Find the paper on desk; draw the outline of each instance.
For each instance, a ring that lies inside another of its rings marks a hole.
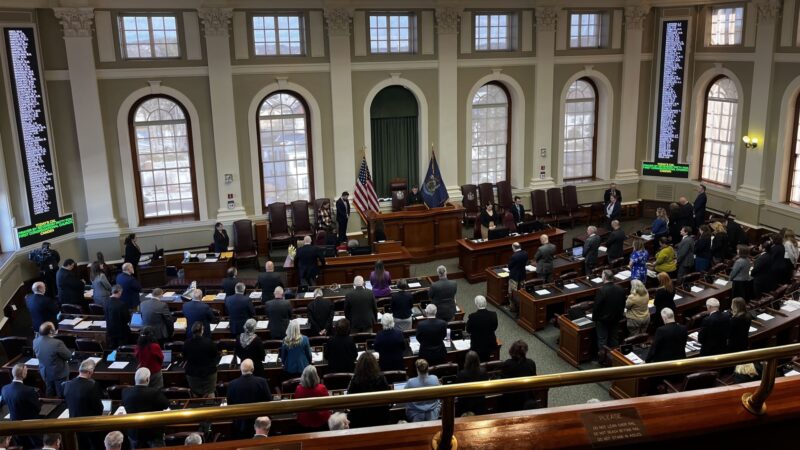
[[[161,296],[164,297],[174,297],[176,294],[176,292],[172,291],[168,291]]]
[[[500,271],[505,272],[510,272],[509,268],[508,267],[504,267],[500,269]]]
[[[229,328],[230,323],[227,321],[220,321],[217,325],[216,329],[225,329]]]
[[[627,359],[635,364],[643,364],[644,362],[639,356],[632,352],[629,353],[625,355]]]
[[[249,296],[249,298],[254,299],[258,299],[262,298],[262,292],[251,292]]]
[[[268,328],[268,320],[260,320],[258,321],[257,322],[256,329],[261,329],[263,330]]]
[[[345,319],[345,316],[341,315],[334,315],[333,320],[333,322],[334,324],[340,320]]]
[[[792,370],[790,371],[785,373],[784,376],[795,376],[800,375],[800,371],[799,373],[797,370]]]
[[[469,349],[471,345],[471,340],[467,339],[463,339],[465,340],[454,340],[453,339],[452,344],[456,349],[460,351]]]
[[[321,352],[312,352],[312,363],[318,363],[323,361],[323,353]]]
[[[722,279],[723,278],[719,278],[714,281],[714,284],[722,286],[726,286],[728,284],[728,280]]]
[[[59,324],[60,325],[70,326],[74,326],[82,321],[82,318],[78,317],[71,319],[65,319],[60,321]]]
[[[373,289],[372,288],[372,286],[371,281],[366,281],[365,284],[365,288],[369,290]]]
[[[759,320],[768,321],[775,318],[771,315],[766,313],[762,313],[756,316]]]
[[[413,283],[408,283],[408,287],[411,288],[419,288],[421,287],[421,283],[419,282],[411,282]]]
[[[607,247],[603,246],[601,246],[597,249],[602,252],[607,252]]]
[[[218,293],[215,298],[217,300],[224,300],[226,298],[226,294],[224,293]]]
[[[125,368],[130,363],[126,361],[118,361],[111,364],[110,364],[108,368],[111,369],[116,369],[120,370]]]
[[[688,333],[688,337],[692,339],[693,340],[697,340],[698,338],[699,332],[696,331],[689,334]]]
[[[539,289],[541,290],[537,290],[534,292],[538,295],[547,295],[551,293],[549,290],[545,289]]]
[[[113,415],[125,415],[126,413],[124,406],[119,406],[117,410],[115,411]]]
[[[526,265],[525,268],[527,272],[534,272],[536,271],[536,267],[532,265]]]
[[[684,298],[676,293],[673,298],[674,301],[682,299],[682,298]]]
[[[215,331],[218,326],[218,324],[213,323],[211,324],[210,325],[210,331]]]
[[[182,317],[183,318],[177,318],[174,324],[174,329],[177,330],[186,330],[187,328],[187,322],[186,318]]]
[[[299,317],[298,318],[294,320],[297,320],[299,325],[302,326],[304,326],[308,324],[309,318]]]
[[[218,258],[206,258],[204,261],[204,262],[209,263],[214,263],[218,262]]]
[[[410,342],[409,344],[410,348],[414,354],[416,354],[418,353],[420,348],[420,344],[415,342]]]
[[[86,359],[92,360],[95,364],[97,364],[103,359],[100,357],[90,357]]]
[[[754,327],[750,326],[748,332],[751,333],[756,331],[758,330]]]
[[[602,283],[602,281],[603,281],[601,277],[597,277],[590,280],[591,281],[594,283]]]
[[[588,318],[591,320],[593,315],[593,313],[587,313],[586,316]]]
[[[496,275],[501,278],[505,278],[509,277],[510,273],[508,272],[500,272]]]
[[[655,237],[651,234],[642,234],[640,237],[645,240],[648,241],[653,239]]]
[[[267,353],[264,359],[264,363],[277,363],[278,361],[278,356],[280,356],[276,353]]]
[[[84,292],[84,298],[86,298],[88,299],[93,297],[93,289],[89,289],[85,291]]]
[[[631,271],[627,270],[625,270],[623,271],[619,272],[613,276],[618,279],[623,280],[630,278],[631,274]]]
[[[29,360],[25,362],[25,365],[30,366],[39,366],[39,360],[36,358],[30,358]]]
[[[70,418],[70,416],[69,409],[65,409],[58,417],[58,419],[63,419]]]
[[[97,320],[99,321],[92,321],[92,325],[96,327],[105,328],[107,327],[106,321],[102,320],[103,321]]]
[[[564,287],[568,289],[576,289],[580,287],[580,286],[574,283],[569,283],[564,285]]]
[[[74,326],[74,329],[78,330],[82,330],[87,329],[92,325],[92,321],[83,321]]]
[[[704,289],[701,287],[695,286],[691,286],[690,291],[693,293],[698,293],[703,291]]]
[[[228,354],[230,355],[225,355],[221,357],[219,362],[218,365],[221,365],[232,364],[234,360],[235,356],[236,355],[232,355]]]
[[[309,299],[313,299],[314,297],[314,292],[305,292],[303,296],[303,298]]]
[[[375,352],[371,352],[377,361],[378,359],[379,361],[379,353]],[[365,354],[365,351],[359,351],[357,356],[357,360],[364,352]]]
[[[787,303],[780,307],[782,308],[779,308],[783,311],[788,312],[793,312],[800,308],[798,308],[798,307],[787,302]]]

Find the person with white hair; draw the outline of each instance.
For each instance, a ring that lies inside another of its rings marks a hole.
[[[274,263],[269,260],[265,264],[265,272],[259,273],[256,287],[261,289],[262,293],[262,302],[264,302],[272,299],[274,295],[274,291],[276,287],[283,287],[284,283],[281,274],[275,271]]]
[[[457,311],[456,304],[457,284],[455,281],[447,279],[447,270],[445,266],[441,265],[437,267],[437,272],[439,279],[433,283],[429,289],[429,298],[432,304],[436,305],[437,309],[437,317],[447,322],[452,321]]]
[[[498,327],[498,321],[496,312],[487,310],[487,303],[486,298],[482,295],[477,295],[474,300],[477,311],[469,315],[467,319],[466,330],[470,335],[470,349],[476,352],[482,362],[488,361],[492,352],[497,348],[497,339],[495,333]]]
[[[25,300],[27,309],[28,309],[33,327],[34,334],[38,333],[39,329],[44,322],[58,323],[57,317],[60,311],[60,307],[57,301],[53,298],[46,296],[46,285],[42,282],[35,282],[32,286],[32,293],[26,296]]]
[[[282,362],[284,371],[291,377],[295,377],[303,372],[306,367],[311,364],[312,360],[311,348],[307,337],[301,334],[299,320],[295,319],[290,322],[284,339],[281,347],[279,355]]]
[[[211,333],[210,324],[216,319],[211,308],[207,303],[202,301],[203,295],[203,291],[199,289],[195,289],[192,294],[192,300],[183,304],[182,310],[187,322],[186,335],[186,339],[191,339],[194,322],[201,322],[203,325],[203,335],[210,337]]]
[[[664,324],[657,329],[651,346],[645,359],[646,362],[658,362],[676,360],[685,358],[685,348],[687,340],[687,330],[685,326],[676,323],[673,310],[667,307],[662,309],[660,315]]]
[[[124,434],[119,431],[110,431],[105,437],[103,441],[104,443],[105,450],[121,450],[123,446],[124,440]]]
[[[319,247],[312,245],[312,240],[310,235],[303,238],[303,245],[297,249],[294,259],[294,264],[297,270],[300,285],[312,286],[316,284],[316,280],[319,273],[319,266],[325,263],[323,253]]]
[[[187,446],[202,445],[203,441],[202,436],[198,433],[190,433],[186,438],[183,445]]]
[[[412,326],[412,310],[414,302],[413,295],[408,290],[409,288],[407,280],[402,279],[397,282],[397,291],[393,292],[391,296],[391,309],[395,323],[395,327],[401,331],[411,330]]]
[[[263,416],[256,418],[254,425],[254,438],[267,438],[271,427],[271,419],[267,416]]]
[[[703,321],[698,336],[698,340],[701,345],[700,356],[708,356],[728,353],[728,345],[727,343],[730,332],[730,323],[731,317],[729,313],[720,311],[720,302],[715,298],[711,298],[706,301],[706,307],[709,314]]]
[[[625,307],[625,314],[627,321],[627,326],[630,336],[647,333],[647,329],[650,323],[649,302],[649,294],[643,282],[634,278],[631,282],[631,290],[626,300]]]
[[[225,311],[229,317],[230,327],[230,332],[234,337],[239,335],[243,330],[244,323],[249,319],[255,317],[255,309],[252,300],[245,293],[246,287],[244,283],[238,282],[234,287],[235,294],[226,296],[224,300]]]
[[[416,329],[416,337],[420,345],[419,352],[419,357],[425,359],[432,365],[437,365],[445,362],[447,351],[444,345],[443,341],[447,336],[447,322],[437,318],[437,307],[432,303],[425,308],[425,319],[419,322]]]
[[[313,365],[308,365],[302,372],[300,384],[298,385],[294,394],[294,399],[310,398],[317,397],[325,397],[329,396],[328,390],[321,382],[316,369]],[[327,421],[331,414],[331,410],[318,410],[314,411],[306,411],[297,413],[297,421],[305,431],[322,431],[327,429]]]
[[[122,404],[127,414],[162,411],[169,407],[169,401],[164,395],[159,388],[149,387],[151,373],[149,369],[142,367],[135,372],[135,386],[127,388],[122,391]],[[128,436],[132,448],[156,448],[165,446],[163,428],[156,428],[151,427],[139,429],[128,429]]]
[[[25,385],[24,381],[28,374],[28,370],[24,363],[17,363],[12,367],[11,372],[13,379],[10,383],[2,387],[0,391],[0,398],[2,398],[2,402],[8,409],[9,418],[13,421],[39,419],[39,413],[41,409],[41,404],[38,391],[34,387]],[[35,448],[41,445],[41,437],[34,435],[29,436],[17,436],[18,442],[26,448]]]
[[[70,418],[80,417],[99,416],[103,413],[102,397],[100,387],[92,378],[96,365],[95,361],[91,359],[86,359],[80,363],[78,376],[64,384],[64,396]],[[78,448],[102,448],[103,433],[95,432],[77,432]]]
[[[329,417],[328,422],[328,426],[329,430],[333,431],[338,430],[345,430],[350,428],[350,423],[348,419],[347,414],[343,412],[336,412]]]
[[[592,270],[596,267],[601,239],[597,232],[597,227],[588,225],[586,233],[587,237],[583,246],[582,253],[585,263],[585,272],[587,276],[591,274]]]
[[[333,301],[324,297],[322,289],[318,288],[313,291],[314,299],[307,305],[308,313],[308,319],[310,335],[315,336],[319,335],[324,336],[328,336],[332,333],[333,327],[333,319],[335,311]]]
[[[268,384],[265,378],[254,375],[254,360],[246,359],[242,361],[240,366],[241,376],[230,382],[228,387],[227,396],[227,404],[232,405],[247,404],[261,402],[267,402],[272,400],[272,395]],[[252,436],[255,421],[253,417],[241,417],[233,420],[232,426],[233,432],[233,437],[237,439],[244,439]]]
[[[405,349],[405,340],[402,331],[396,328],[395,320],[392,314],[386,313],[381,317],[382,330],[377,333],[374,341],[373,348],[379,355],[378,363],[381,371],[398,370],[405,370],[405,366],[403,357]]]
[[[274,289],[273,299],[266,302],[266,314],[268,321],[268,326],[270,333],[271,340],[282,340],[286,335],[286,330],[292,317],[293,309],[290,301],[284,298],[284,289],[279,286]]]
[[[116,284],[122,286],[123,292],[121,299],[127,306],[131,310],[137,309],[140,303],[140,296],[142,289],[140,282],[134,277],[134,266],[130,263],[124,263],[122,266],[122,272],[116,276]]]
[[[364,279],[360,276],[356,276],[353,281],[354,289],[346,294],[344,307],[345,317],[350,321],[351,331],[355,333],[364,332],[372,332],[373,326],[377,319],[377,305],[376,300],[372,291],[364,287]]]

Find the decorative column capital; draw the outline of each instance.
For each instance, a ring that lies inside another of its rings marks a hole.
[[[781,0],[757,0],[756,5],[758,13],[758,23],[774,23],[781,14]]]
[[[458,33],[460,18],[460,11],[454,8],[437,8],[435,12],[435,16],[438,34],[453,34]]]
[[[650,10],[650,6],[640,6],[626,6],[624,10],[624,15],[625,19],[624,21],[626,29],[642,30],[644,21],[648,15]]]
[[[535,7],[536,12],[535,16],[537,31],[555,31],[558,18],[558,12],[556,8],[549,6],[544,7]]]
[[[229,37],[229,27],[233,14],[232,8],[202,8],[198,10],[198,15],[202,22],[205,36],[208,37],[214,36],[221,37]]]
[[[325,9],[324,14],[328,29],[330,35],[339,36],[350,36],[350,27],[352,20],[351,14],[349,10],[345,8],[328,8],[330,9]]]
[[[93,8],[53,8],[56,17],[59,21],[62,27],[63,37],[92,37],[92,29],[94,18]]]

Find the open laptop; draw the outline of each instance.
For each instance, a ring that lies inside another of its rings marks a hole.
[[[141,314],[137,312],[132,314],[131,319],[130,326],[133,327],[142,327],[143,325],[143,318]]]
[[[403,390],[405,387],[407,383],[405,382],[396,382],[398,383],[393,383],[393,389],[396,390]]]
[[[579,246],[571,248],[571,254],[570,258],[573,260],[582,260],[583,258],[583,247]]]
[[[162,352],[164,357],[162,365],[162,370],[168,370],[170,367],[172,363],[172,350],[163,350]]]

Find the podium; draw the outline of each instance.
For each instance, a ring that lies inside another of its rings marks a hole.
[[[465,210],[459,205],[447,203],[442,207],[429,209],[423,205],[417,206],[400,211],[385,213],[368,211],[366,215],[369,233],[369,242],[373,243],[373,233],[375,222],[382,221],[384,225],[384,230],[388,240],[401,241],[410,254],[413,262],[419,262],[458,256],[458,245],[456,241],[462,237],[462,226],[461,221]]]

